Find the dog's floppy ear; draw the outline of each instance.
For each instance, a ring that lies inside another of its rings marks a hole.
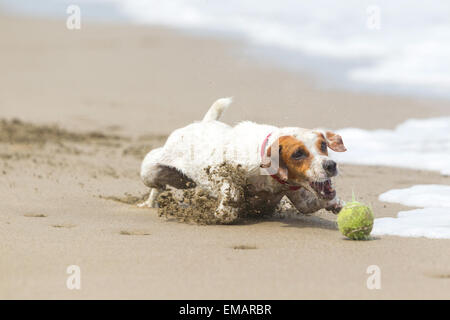
[[[288,179],[288,169],[286,165],[281,156],[282,145],[278,145],[278,169],[276,173],[279,178],[283,181],[287,181]],[[276,161],[272,161],[272,149],[273,149],[277,148],[273,145],[277,144],[275,143],[269,148],[268,148],[262,159],[262,162],[260,166],[262,168],[270,168],[271,170],[272,162],[276,163]]]
[[[346,147],[345,147],[341,136],[335,133],[330,131],[326,131],[325,134],[326,138],[327,146],[334,151],[339,152],[344,152],[347,150]]]

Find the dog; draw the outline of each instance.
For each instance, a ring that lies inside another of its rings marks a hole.
[[[219,121],[222,114],[232,102],[232,98],[223,98],[217,100],[209,109],[202,121],[195,122],[172,132],[163,147],[152,150],[144,158],[141,168],[141,176],[143,183],[151,189],[148,199],[139,206],[157,207],[157,196],[168,186],[179,189],[198,187],[206,189],[220,201],[214,215],[225,223],[234,222],[243,208],[235,204],[244,203],[256,209],[262,208],[266,211],[274,210],[285,195],[299,212],[306,214],[312,213],[323,208],[337,214],[344,204],[336,195],[331,179],[339,173],[336,163],[328,157],[328,148],[337,152],[347,151],[339,134],[328,131],[295,127],[278,127],[246,121],[240,123],[233,127]],[[211,172],[205,169],[223,164],[228,163],[238,167],[245,173],[245,189],[238,186],[230,179],[211,179]]]

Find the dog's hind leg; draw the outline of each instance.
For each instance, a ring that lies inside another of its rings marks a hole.
[[[162,164],[160,162],[162,149],[160,148],[151,151],[144,159],[141,169],[141,178],[145,185],[151,188],[149,198],[144,202],[138,205],[141,207],[150,207],[155,208],[158,195],[164,190],[165,190],[167,185],[171,186],[178,189],[183,189],[192,188],[196,186],[195,182],[187,176],[177,169],[171,166]]]
[[[157,188],[152,188],[151,187],[149,196],[146,201],[143,202],[138,204],[138,207],[143,207],[156,208],[158,207],[157,203],[157,199],[159,195],[161,192],[161,190]]]
[[[194,188],[196,185],[194,181],[175,168],[168,166],[158,164],[148,169],[150,170],[144,174],[142,178],[144,182],[147,186],[151,188],[150,194],[148,199],[144,202],[138,205],[140,207],[146,207],[157,208],[157,199],[159,195],[162,191],[166,189],[166,186],[170,186],[179,189],[185,189]]]

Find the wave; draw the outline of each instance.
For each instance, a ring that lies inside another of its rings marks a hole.
[[[82,17],[103,19],[107,16],[119,17],[135,23],[169,26],[183,30],[231,35],[245,39],[248,43],[264,50],[268,47],[278,49],[278,53],[275,57],[282,65],[289,63],[288,67],[299,67],[313,74],[317,74],[332,84],[367,90],[376,90],[385,93],[399,93],[411,95],[427,95],[450,98],[450,5],[450,1],[434,0],[377,0],[375,5],[370,0],[348,0],[344,1],[326,0],[305,1],[287,0],[227,0],[189,0],[80,0],[76,3],[82,8]],[[39,14],[46,13],[65,15],[64,7],[73,3],[69,0],[42,0],[38,2],[33,0],[0,0],[0,4]]]
[[[437,239],[450,239],[450,186],[442,185],[416,185],[409,188],[401,189],[395,189],[384,193],[379,196],[380,201],[403,204],[409,206],[423,207],[423,209],[418,209],[399,212],[397,218],[383,218],[375,219],[374,226],[372,232],[373,235],[393,235],[407,237],[423,237]]]
[[[365,165],[381,165],[406,168],[420,170],[426,170],[437,171],[444,175],[450,175],[450,117],[440,117],[442,118],[418,119],[410,119],[402,123],[392,130],[379,129],[377,130],[366,130],[355,128],[349,128],[338,130],[337,131],[343,138],[348,151],[344,153],[333,153],[333,156],[338,162]]]
[[[347,82],[357,87],[382,85],[384,89],[406,91],[410,93],[427,94],[450,97],[450,27],[450,3],[438,0],[424,1],[418,0],[378,1],[376,6],[372,6],[372,1],[350,0],[345,1],[319,0],[312,2],[303,2],[291,0],[270,1],[266,0],[249,0],[211,1],[195,0],[190,1],[174,0],[165,1],[151,0],[125,0],[116,1],[122,11],[134,21],[141,23],[165,25],[183,29],[207,30],[238,35],[246,39],[251,44],[274,47],[304,55],[333,59],[323,67],[333,69],[330,64],[346,63],[344,77]]]

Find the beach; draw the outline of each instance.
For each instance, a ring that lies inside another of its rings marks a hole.
[[[0,146],[0,299],[261,299],[448,299],[450,292],[450,240],[380,236],[368,241],[346,241],[337,229],[334,215],[323,210],[313,215],[284,218],[274,217],[236,225],[199,225],[182,223],[159,217],[155,209],[139,208],[135,205],[148,190],[139,179],[140,164],[146,152],[163,144],[169,132],[202,118],[213,101],[220,97],[233,96],[235,101],[221,120],[230,124],[248,120],[280,126],[323,127],[333,129],[356,127],[365,129],[392,128],[410,118],[450,116],[450,101],[345,91],[321,86],[313,76],[293,72],[241,53],[239,41],[192,35],[166,28],[84,22],[81,30],[68,30],[63,20],[0,16],[0,71]],[[376,217],[395,217],[399,211],[412,208],[380,201],[377,196],[389,190],[419,184],[449,184],[450,178],[437,172],[386,167],[342,164],[336,187],[341,198],[349,201],[354,190],[358,200],[371,205]],[[77,264],[81,270],[81,290],[68,290],[66,267]],[[381,271],[381,289],[369,290],[367,267],[377,265]]]

